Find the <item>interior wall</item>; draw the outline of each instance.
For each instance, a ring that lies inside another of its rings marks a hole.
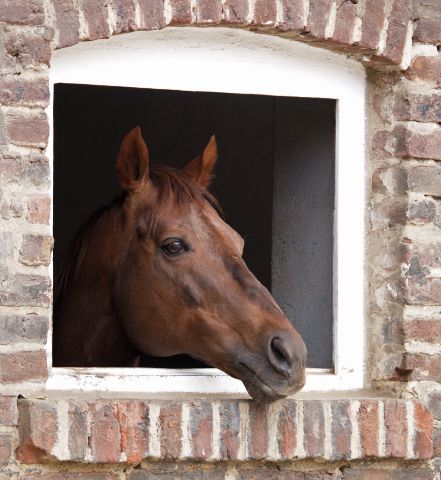
[[[246,240],[244,257],[249,267],[261,282],[268,287],[304,336],[310,353],[308,367],[332,367],[332,244],[333,199],[334,169],[335,102],[330,100],[279,98],[268,96],[189,92],[79,85],[56,84],[55,89],[54,116],[54,278],[66,248],[76,231],[95,209],[107,203],[120,192],[115,173],[115,163],[122,137],[136,125],[140,125],[153,162],[181,168],[204,148],[210,136],[216,134],[219,152],[216,176],[211,189],[222,205],[227,220]],[[166,360],[148,357],[143,363],[152,366],[191,367],[197,364],[182,357]],[[317,333],[326,322],[324,332],[331,332],[316,346]],[[311,206],[318,207],[310,217],[298,213],[299,204],[303,212]],[[319,120],[321,136],[311,135]],[[297,253],[285,253],[287,245]],[[317,202],[316,195],[321,192],[322,202]],[[311,139],[315,148],[305,147]],[[290,142],[291,136],[296,140],[293,148]],[[295,234],[298,229],[305,235]],[[307,188],[312,181],[314,188]]]

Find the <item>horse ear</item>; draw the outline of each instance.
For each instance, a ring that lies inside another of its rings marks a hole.
[[[202,153],[196,157],[185,166],[183,170],[188,177],[193,181],[203,188],[207,188],[211,182],[213,175],[213,171],[217,158],[217,144],[214,134],[210,139],[206,147]]]
[[[147,147],[142,137],[141,129],[138,125],[130,131],[125,137],[122,142],[117,160],[116,169],[119,182],[122,188],[127,191],[136,190],[137,187],[142,184],[148,179],[149,171],[149,155]]]

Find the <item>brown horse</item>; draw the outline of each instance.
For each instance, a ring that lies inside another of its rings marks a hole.
[[[109,206],[94,214],[77,235],[69,250],[59,282],[54,311],[54,333],[53,358],[55,366],[134,366],[141,353],[161,357],[184,353],[220,369],[243,382],[252,397],[259,400],[280,398],[293,393],[303,387],[305,380],[306,349],[303,341],[269,293],[250,272],[242,259],[243,239],[221,219],[216,201],[207,191],[217,157],[216,140],[212,138],[203,152],[182,170],[150,166],[148,151],[138,126],[123,139],[117,162],[117,175],[124,193]]]

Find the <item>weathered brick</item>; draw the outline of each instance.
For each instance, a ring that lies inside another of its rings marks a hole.
[[[394,195],[402,195],[406,193],[408,189],[408,182],[407,171],[400,166],[394,166],[392,167],[381,167],[376,169],[372,174],[372,189],[374,193]]]
[[[26,381],[41,381],[47,379],[47,374],[46,351],[31,351],[29,352],[20,352],[0,354],[0,383],[18,383]]]
[[[268,405],[265,403],[260,403],[252,402],[249,406],[249,424],[248,435],[249,457],[253,460],[263,459],[267,456],[269,439],[268,436],[268,420],[267,413]]]
[[[352,3],[351,1],[347,1],[340,4],[340,5],[337,9],[335,27],[332,39],[339,43],[350,45],[352,40],[355,24],[357,9],[357,5]]]
[[[166,402],[161,405],[159,418],[160,424],[160,437],[161,457],[166,458],[179,458],[181,451],[181,441],[182,433],[181,429],[182,409],[182,405],[177,402]]]
[[[305,5],[303,0],[281,0],[282,17],[279,24],[279,29],[282,31],[288,31],[292,30],[297,31],[302,31],[305,26]]]
[[[68,472],[63,471],[59,472],[46,474],[39,474],[26,473],[22,476],[20,480],[118,480],[121,478],[118,474],[99,472],[88,471],[79,473],[73,472]]]
[[[416,79],[428,82],[436,86],[441,87],[441,54],[436,56],[419,56],[414,58],[409,68],[406,72],[406,74],[410,79],[414,80]]]
[[[332,0],[322,0],[315,2],[310,2],[309,12],[306,29],[309,32],[316,38],[324,38],[327,24],[329,18],[332,5]]]
[[[406,41],[408,28],[411,17],[411,12],[412,0],[394,0],[389,18],[389,21],[385,48],[382,57],[394,64],[400,64],[402,60]]]
[[[378,413],[378,402],[367,400],[361,402],[357,415],[357,420],[359,424],[361,457],[373,457],[378,456],[379,430]]]
[[[297,439],[296,435],[298,427],[297,424],[297,402],[291,400],[287,401],[285,400],[281,402],[280,411],[278,419],[278,430],[279,434],[278,439],[278,448],[280,456],[284,460],[292,459],[294,456],[297,444]]]
[[[0,435],[0,466],[2,465],[6,465],[11,460],[12,450],[11,441],[11,437],[6,435]]]
[[[408,171],[408,184],[411,191],[419,192],[426,195],[441,196],[441,165],[419,165],[410,167]]]
[[[146,469],[147,470],[139,469],[134,470],[129,474],[127,474],[127,480],[224,480],[225,476],[225,467],[221,466],[193,463],[159,462],[150,464]]]
[[[108,19],[107,0],[82,0],[82,8],[87,27],[88,35],[87,39],[91,40],[109,37],[110,33]]]
[[[36,275],[16,274],[8,275],[0,272],[0,304],[4,306],[34,306],[49,307],[51,300],[51,281],[49,277]]]
[[[277,11],[276,0],[256,0],[255,5],[253,22],[258,25],[272,25],[276,23]]]
[[[220,417],[220,425],[221,447],[220,445],[221,456],[223,460],[237,459],[240,445],[240,412],[238,403],[233,401],[229,402],[224,400],[220,405],[219,411]]]
[[[414,0],[413,5],[413,14],[414,18],[417,18],[416,27],[414,33],[414,40],[424,43],[437,43],[441,42],[441,4],[440,0]]]
[[[390,469],[386,470],[369,467],[362,468],[352,467],[344,468],[342,480],[433,480],[433,472],[429,469],[425,470],[408,468],[403,469],[399,468]]]
[[[28,33],[22,30],[10,30],[5,32],[5,49],[7,54],[14,64],[23,68],[36,67],[40,67],[43,65],[49,65],[51,53],[50,44],[48,39],[38,33]]]
[[[306,472],[298,471],[291,468],[280,465],[274,466],[268,466],[256,465],[251,464],[250,466],[239,467],[238,472],[238,480],[339,480],[341,477],[337,474],[324,471],[320,469]]]
[[[415,456],[420,459],[429,459],[432,457],[433,449],[432,439],[433,423],[433,417],[431,412],[420,402],[414,402],[414,426],[415,430],[414,439],[414,448]]]
[[[441,457],[441,429],[438,429],[433,431],[433,456],[436,457]]]
[[[15,75],[13,76],[4,76],[0,77],[0,101],[3,105],[22,106],[40,106],[47,107],[49,100],[49,89],[47,77],[38,76],[33,78],[25,79]]]
[[[350,401],[344,400],[339,401],[334,401],[331,406],[332,422],[332,436],[333,440],[332,451],[332,460],[349,459],[351,456],[351,440],[352,428],[350,416]]]
[[[441,278],[421,277],[413,277],[408,276],[405,280],[406,288],[406,300],[409,304],[418,305],[441,305]]]
[[[370,0],[365,3],[365,11],[362,18],[362,32],[361,39],[359,43],[360,47],[374,51],[379,44],[381,32],[385,21],[385,0]]]
[[[241,24],[246,23],[247,18],[249,10],[248,3],[242,0],[226,0],[223,6],[224,16],[226,23],[237,24]]]
[[[431,223],[435,219],[437,211],[436,210],[436,205],[434,201],[429,199],[422,200],[420,199],[413,199],[410,203],[409,207],[408,216],[410,223],[420,225]]]
[[[88,446],[87,406],[86,405],[73,402],[69,402],[69,418],[68,433],[68,437],[69,459],[75,461],[81,461],[85,459]]]
[[[43,25],[45,18],[43,0],[3,0],[0,12],[0,22],[4,22],[8,24],[29,25]]]
[[[434,418],[439,421],[440,419],[441,421],[441,392],[435,392],[430,394],[428,402],[428,407],[432,413]]]
[[[414,340],[426,342],[436,344],[441,344],[441,321],[435,320],[427,320],[413,320],[405,322],[403,326],[406,340]]]
[[[51,199],[50,196],[43,194],[34,194],[29,196],[27,201],[28,209],[27,219],[30,223],[35,224],[49,224],[51,203]]]
[[[411,371],[409,378],[412,380],[431,380],[441,382],[441,355],[413,354],[408,352],[403,355],[402,368]]]
[[[26,156],[22,157],[13,155],[9,156],[0,156],[0,180],[2,184],[9,183],[14,183],[25,187],[29,186],[48,187],[50,180],[50,172],[48,160],[45,156],[39,155]]]
[[[208,402],[192,402],[190,405],[190,434],[193,447],[192,458],[203,459],[209,458],[212,454],[213,417],[211,404]]]
[[[58,40],[57,47],[61,48],[73,45],[79,42],[79,30],[80,26],[78,13],[73,0],[53,0],[52,4],[55,12],[55,20],[58,33]]]
[[[90,405],[91,420],[90,431],[90,445],[93,461],[99,463],[115,463],[119,462],[121,452],[120,448],[121,442],[121,435],[119,425],[116,416],[117,415],[116,408],[113,403],[104,401],[99,401]]]
[[[146,30],[154,30],[163,28],[165,24],[164,5],[163,0],[139,0],[139,2],[141,13],[141,29]]]
[[[17,425],[18,414],[17,407],[17,398],[9,396],[0,396],[0,426],[13,426]]]
[[[377,202],[373,202],[371,212],[370,211],[372,230],[378,230],[387,229],[399,225],[403,225],[407,223],[408,217],[408,205],[403,199],[396,199],[393,197],[388,197]]]
[[[432,122],[441,123],[441,95],[432,94],[428,95],[424,94],[408,94],[407,96],[397,101],[394,113],[399,120],[404,120],[424,122]]]
[[[33,266],[40,265],[47,265],[50,263],[53,244],[53,239],[51,236],[37,235],[24,235],[20,251],[20,262],[24,264]]]
[[[21,111],[13,112],[8,112],[6,116],[6,133],[11,143],[25,146],[46,147],[49,133],[49,125],[45,112],[35,112],[31,109],[25,113]]]
[[[212,23],[216,24],[221,22],[222,14],[222,5],[221,0],[206,0],[202,2],[197,2],[194,7],[195,11],[196,19],[196,23]]]
[[[55,444],[57,435],[57,413],[55,408],[50,402],[41,400],[26,400],[24,399],[19,402],[19,445],[17,451],[17,457],[23,463],[37,463],[48,459]]]
[[[135,14],[135,10],[134,3],[130,0],[112,0],[113,11],[115,12],[116,22],[115,27],[115,33],[129,32],[136,30]]]
[[[0,344],[26,343],[27,342],[45,344],[47,338],[47,334],[49,322],[49,318],[38,315],[24,315],[0,314]]]
[[[148,448],[149,426],[148,405],[143,402],[134,401],[118,402],[117,407],[117,415],[120,426],[121,445],[121,449],[125,454],[128,463],[138,463],[146,456]]]
[[[306,401],[303,403],[304,433],[304,448],[307,456],[314,457],[323,457],[324,453],[324,415],[322,402],[318,401]]]
[[[172,10],[171,21],[172,24],[187,24],[191,23],[192,18],[191,13],[190,0],[171,0],[170,5]]]
[[[402,402],[394,400],[385,400],[384,405],[385,437],[386,435],[385,448],[387,457],[402,458],[406,458],[407,452],[407,419],[405,402]]]
[[[408,128],[399,127],[394,130],[396,141],[397,139],[395,154],[400,157],[411,157],[425,159],[441,160],[441,129],[437,129],[430,133],[425,134],[417,133]]]

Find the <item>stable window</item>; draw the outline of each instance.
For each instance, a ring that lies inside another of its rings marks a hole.
[[[195,29],[168,29],[163,32],[142,32],[68,48],[56,53],[51,71],[51,104],[48,110],[52,123],[51,139],[54,170],[54,276],[68,242],[92,211],[106,203],[118,192],[114,166],[119,145],[127,130],[139,123],[154,162],[180,167],[202,149],[211,134],[216,133],[220,154],[212,190],[225,210],[227,221],[246,238],[245,261],[262,283],[267,286],[305,340],[309,352],[307,390],[349,389],[362,387],[363,374],[364,91],[364,72],[360,66],[339,56],[290,41],[222,29],[212,32]],[[163,360],[145,357],[142,369],[98,368],[91,369],[51,368],[48,390],[84,389],[135,394],[202,393],[245,394],[242,383],[213,368],[198,368],[185,358]]]

